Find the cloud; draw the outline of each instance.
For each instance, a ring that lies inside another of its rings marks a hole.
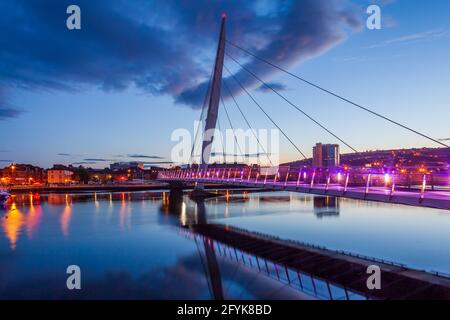
[[[373,45],[369,47],[370,49],[375,48],[385,47],[391,45],[410,43],[426,41],[437,40],[450,37],[450,30],[442,29],[434,29],[431,30],[410,34],[395,38],[386,40],[378,44]]]
[[[24,112],[24,111],[15,107],[10,104],[7,98],[6,91],[7,90],[3,87],[2,86],[0,81],[0,120],[4,120],[10,118],[15,118],[19,116],[20,114]],[[1,54],[1,50],[0,48],[0,52]],[[1,61],[0,64],[1,66]]]
[[[243,1],[239,0],[215,1],[206,0],[186,1],[171,0],[151,2],[141,1],[99,1],[77,0],[82,12],[82,30],[70,31],[64,25],[66,7],[73,1],[42,0],[38,1],[18,0],[2,2],[0,6],[0,30],[9,36],[0,38],[0,84],[35,90],[63,90],[78,91],[88,87],[96,87],[108,91],[123,90],[132,86],[155,95],[165,94],[172,96],[175,102],[199,108],[205,93],[217,45],[218,23],[222,12],[228,13],[227,34],[228,39],[244,46],[261,56],[285,67],[290,67],[322,53],[343,41],[351,30],[357,30],[361,24],[350,9],[326,0],[289,0],[276,5],[268,1]],[[274,71],[254,60],[246,58],[246,66],[266,79],[272,77]],[[11,107],[0,107],[0,117],[15,117],[21,112]],[[256,84],[244,71],[238,71],[236,76],[248,87]],[[232,87],[235,94],[240,92],[238,88]],[[235,57],[244,58],[236,52]]]
[[[440,141],[450,141],[450,138],[443,138],[441,139],[437,139]]]
[[[0,162],[9,162],[7,163],[12,162],[14,161],[10,160],[1,159]]]
[[[0,105],[0,120],[3,120],[9,118],[15,118],[21,114],[22,112],[20,110],[8,107],[1,107]]]
[[[287,68],[319,55],[343,41],[347,36],[346,30],[356,31],[361,29],[361,24],[351,10],[339,8],[329,1],[306,0],[302,1],[287,1],[284,6],[276,6],[266,14],[258,16],[258,19],[250,20],[254,15],[250,9],[248,18],[245,14],[242,20],[246,22],[236,28],[242,33],[230,32],[228,39],[232,42],[245,47],[260,57]],[[197,106],[200,106],[201,100],[207,87],[206,81],[193,88],[185,91],[177,97],[176,101]],[[249,59],[243,66],[255,73],[261,78],[270,79],[275,72],[273,68],[255,59]],[[244,70],[238,69],[234,76],[246,87],[253,87],[261,84]],[[234,84],[231,88],[233,94],[237,95],[242,91],[225,71],[225,82]],[[240,60],[248,57],[236,50],[232,50],[231,56]],[[235,66],[232,62],[228,61],[229,66]]]
[[[268,83],[267,83],[271,88],[277,91],[283,91],[287,90],[287,86],[281,83],[277,82],[270,82]],[[257,90],[263,92],[274,92],[266,86],[264,85],[260,85]]]
[[[73,156],[71,154],[65,153],[59,153],[56,155],[61,156]]]
[[[84,165],[95,164],[98,162],[92,161],[81,161],[79,162],[75,162],[71,164],[73,165]]]
[[[131,158],[135,158],[152,159],[164,159],[164,157],[147,155],[137,154],[127,154],[127,157]]]
[[[83,159],[83,161],[94,162],[109,162],[116,161],[115,159],[111,159],[99,158],[85,158],[87,159]]]
[[[145,166],[146,165],[154,165],[169,164],[173,164],[173,162],[171,161],[156,161],[154,162],[143,162]]]

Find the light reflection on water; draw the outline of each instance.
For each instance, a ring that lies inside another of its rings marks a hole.
[[[450,217],[446,211],[384,204],[280,192],[266,193],[224,192],[223,196],[195,202],[179,192],[94,193],[34,195],[16,195],[6,211],[0,211],[1,226],[3,233],[0,237],[0,298],[142,298],[165,299],[209,299],[214,297],[209,277],[205,275],[204,263],[205,255],[204,249],[182,235],[178,226],[196,223],[222,223],[281,237],[405,263],[413,267],[450,272],[450,256],[448,250],[450,239]],[[280,284],[263,276],[256,275],[217,256],[224,298],[280,298],[293,299],[306,298],[303,294],[288,288],[280,289]],[[72,263],[82,268],[84,291],[72,292],[65,289],[65,268]]]

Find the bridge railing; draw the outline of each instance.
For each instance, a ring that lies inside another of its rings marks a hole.
[[[366,193],[377,192],[393,195],[395,191],[414,191],[423,196],[426,191],[437,190],[450,191],[450,179],[448,174],[410,171],[409,172],[397,171],[387,172],[382,169],[377,170],[364,168],[322,168],[306,167],[298,168],[286,166],[276,167],[238,167],[201,169],[199,168],[175,169],[160,172],[158,176],[159,180],[196,181],[218,183],[234,183],[264,187],[265,186],[291,186],[312,188],[321,188],[339,190],[345,192],[349,190],[358,190]]]
[[[327,192],[331,190],[340,192],[344,195],[348,192],[355,192],[366,195],[371,194],[379,194],[387,196],[391,199],[400,192],[410,192],[416,195],[421,202],[425,198],[426,193],[432,191],[450,191],[449,174],[422,172],[405,172],[399,171],[385,172],[381,169],[377,170],[364,168],[321,168],[307,167],[297,168],[285,166],[277,167],[238,167],[202,169],[198,168],[176,169],[159,172],[158,179],[163,180],[182,182],[197,182],[233,185],[240,185],[252,187],[283,189],[291,190],[294,186],[297,190],[321,190]],[[445,192],[439,196],[445,198]]]

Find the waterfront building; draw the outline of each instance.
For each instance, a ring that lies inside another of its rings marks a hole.
[[[44,182],[46,176],[45,174],[45,170],[42,168],[28,164],[11,164],[0,170],[1,182],[3,184],[14,184],[25,185]]]
[[[47,179],[49,184],[67,184],[71,182],[72,178],[73,172],[66,170],[57,170],[51,169],[47,171]]]
[[[313,158],[312,162],[314,167],[334,167],[339,166],[340,160],[339,145],[335,144],[327,144],[317,143],[313,148]]]

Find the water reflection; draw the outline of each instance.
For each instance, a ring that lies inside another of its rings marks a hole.
[[[340,198],[334,197],[324,196],[326,197],[320,196],[314,196],[313,205],[314,203],[314,211],[315,215],[319,218],[330,217],[338,217],[340,213]]]
[[[72,209],[69,203],[67,202],[61,215],[60,221],[61,227],[62,232],[65,238],[66,237],[67,238],[69,234],[69,228],[72,215]]]
[[[36,201],[33,195],[30,195],[30,202],[29,211],[27,215],[26,222],[27,236],[31,239],[36,231],[38,227],[41,222],[42,216],[42,209],[40,205],[40,200]]]
[[[283,192],[258,193],[237,191],[219,191],[219,197],[194,201],[180,190],[168,191],[120,193],[108,192],[65,194],[18,195],[12,198],[7,210],[0,211],[0,220],[3,233],[0,238],[0,253],[9,252],[0,259],[0,270],[4,270],[10,263],[18,267],[7,276],[0,272],[0,297],[20,297],[26,293],[27,297],[47,297],[51,294],[56,297],[141,298],[276,298],[286,293],[283,288],[273,297],[267,288],[280,289],[278,284],[222,258],[216,246],[204,239],[196,242],[179,235],[180,226],[189,226],[194,224],[221,223],[288,239],[292,239],[406,263],[415,267],[446,272],[450,269],[450,259],[447,250],[441,244],[450,242],[448,231],[450,224],[449,215],[442,211],[406,207]],[[59,289],[66,279],[53,279],[57,274],[76,259],[91,276],[89,286],[97,292],[69,293]],[[36,271],[30,270],[29,265],[41,266]],[[52,256],[35,254],[52,251]],[[292,291],[288,297],[298,297]],[[40,290],[37,281],[42,281]]]
[[[3,218],[3,227],[5,234],[8,239],[10,243],[10,248],[15,251],[17,244],[21,231],[21,229],[25,221],[23,213],[18,209],[16,204],[12,203],[7,215]]]

